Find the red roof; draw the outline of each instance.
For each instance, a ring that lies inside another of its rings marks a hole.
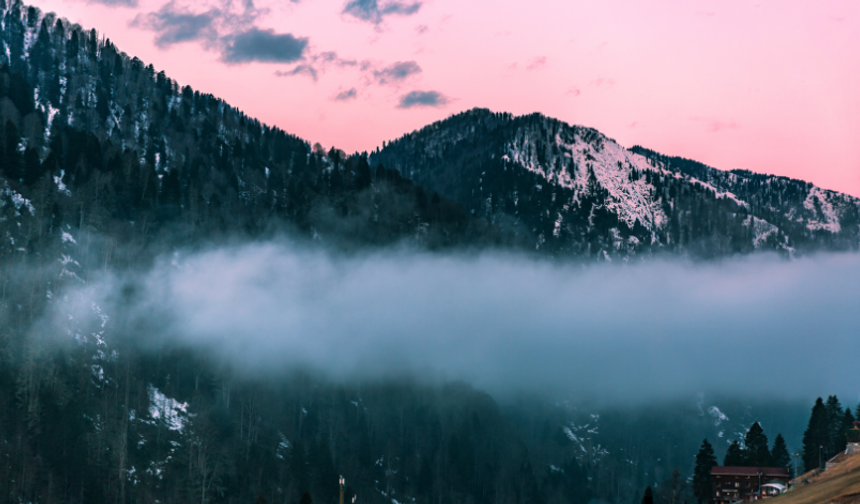
[[[779,477],[788,479],[790,477],[788,468],[780,467],[766,467],[762,468],[756,467],[715,466],[711,469],[711,475],[749,476],[757,476],[760,474],[766,477]]]

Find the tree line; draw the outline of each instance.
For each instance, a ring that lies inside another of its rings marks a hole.
[[[826,402],[819,397],[813,406],[807,429],[804,433],[802,451],[795,455],[800,455],[805,472],[821,468],[826,461],[846,448],[848,430],[852,428],[856,418],[860,417],[860,404],[854,414],[850,408],[843,408],[836,395],[830,395]],[[756,421],[748,430],[742,440],[734,440],[727,449],[722,466],[735,467],[781,467],[788,468],[790,472],[794,469],[793,457],[787,446],[782,434],[777,434],[772,446],[768,447],[768,438],[760,424]],[[692,485],[699,504],[710,502],[712,489],[711,472],[713,467],[719,465],[712,444],[705,438],[697,454]]]

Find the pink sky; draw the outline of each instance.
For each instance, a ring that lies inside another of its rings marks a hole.
[[[531,0],[523,3],[510,0],[357,0],[366,20],[346,12],[347,0],[257,0],[254,12],[241,0],[142,0],[129,7],[121,0],[104,0],[117,5],[71,0],[30,0],[34,5],[100,31],[127,53],[153,65],[181,83],[217,95],[250,115],[309,140],[348,151],[369,150],[414,129],[469,108],[481,107],[521,114],[537,111],[570,123],[593,127],[627,147],[639,144],[666,154],[691,158],[721,169],[741,168],[798,178],[860,197],[860,1],[697,1],[665,0],[648,2]],[[254,27],[309,40],[298,61],[224,64],[223,48]],[[173,44],[155,44],[159,34],[189,35],[188,29],[161,33],[145,16],[153,11],[172,14],[209,13],[210,24],[200,37]],[[414,91],[435,91],[443,98],[438,106],[398,107],[402,96]],[[316,81],[307,71],[286,77],[299,65],[316,70]],[[353,98],[335,101],[335,96],[353,89]]]

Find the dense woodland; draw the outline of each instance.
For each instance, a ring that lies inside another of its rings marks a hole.
[[[16,1],[0,0],[0,375],[0,502],[203,502],[336,502],[338,474],[347,478],[347,500],[354,492],[360,502],[440,503],[529,502],[535,503],[638,502],[646,485],[654,486],[657,502],[676,502],[692,493],[685,479],[694,470],[689,454],[717,425],[694,401],[645,406],[588,408],[534,399],[501,403],[463,383],[433,384],[407,378],[397,382],[338,383],[309,371],[291,371],[275,376],[249,376],[205,353],[181,346],[146,346],[148,335],[121,313],[107,313],[85,296],[90,279],[103,271],[139,270],[171,251],[285,235],[343,253],[401,244],[425,250],[472,250],[490,246],[532,250],[541,233],[508,215],[477,212],[456,193],[415,183],[380,157],[324,148],[254,120],[217,98],[179,84],[90,31]],[[575,253],[600,248],[618,219],[607,213],[585,220],[611,223],[601,228],[583,228],[588,240],[547,249]],[[758,409],[773,422],[797,417],[795,405],[775,404]],[[703,214],[700,223],[678,228],[676,242],[703,237],[710,218]],[[740,424],[748,424],[750,406],[735,401],[731,415]],[[549,202],[535,196],[524,210],[541,216]],[[784,432],[801,430],[788,420]],[[645,235],[637,226],[622,232]],[[604,194],[594,185],[595,203]]]

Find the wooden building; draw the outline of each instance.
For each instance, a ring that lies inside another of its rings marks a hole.
[[[787,488],[790,477],[788,468],[714,466],[711,471],[712,491],[714,504],[728,504],[736,502],[746,502],[758,500],[780,494]]]
[[[853,428],[848,430],[846,434],[847,436],[847,445],[845,453],[848,455],[854,455],[860,453],[860,421],[854,421]]]

